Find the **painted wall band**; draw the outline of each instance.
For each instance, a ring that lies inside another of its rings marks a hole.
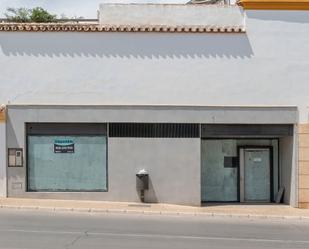
[[[309,10],[309,0],[237,0],[237,4],[241,6],[246,10]]]

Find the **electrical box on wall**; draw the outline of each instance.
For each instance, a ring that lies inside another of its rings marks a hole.
[[[23,165],[23,149],[19,148],[9,148],[8,151],[8,166],[11,167],[22,167]]]

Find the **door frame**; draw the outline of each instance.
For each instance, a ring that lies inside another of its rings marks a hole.
[[[274,194],[273,192],[274,188],[273,183],[274,185],[273,178],[273,146],[259,146],[247,145],[249,146],[243,145],[245,146],[238,146],[237,148],[239,161],[238,168],[238,201],[242,203],[246,203],[246,201],[242,201],[241,198],[241,190],[242,192],[241,183],[241,160],[243,160],[243,156],[241,154],[241,150],[250,149],[267,149],[269,150],[269,154],[270,172],[270,202],[273,202],[274,200]]]

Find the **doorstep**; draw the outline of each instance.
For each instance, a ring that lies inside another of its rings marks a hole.
[[[18,198],[0,198],[0,207],[7,209],[43,210],[50,211],[92,212],[95,213],[117,213],[159,215],[175,215],[198,216],[229,217],[257,218],[288,219],[309,220],[309,209],[301,209],[293,208],[289,206],[281,204],[220,204],[212,204],[199,207],[191,206],[177,205],[157,203],[145,203],[123,202],[95,201],[73,200],[38,199]]]

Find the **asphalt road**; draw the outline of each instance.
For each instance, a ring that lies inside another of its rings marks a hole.
[[[193,249],[198,248],[209,249],[231,249],[235,248],[240,249],[278,248],[282,249],[289,248],[309,248],[309,222],[302,221],[257,219],[257,220],[230,218],[162,216],[146,215],[73,213],[69,212],[56,212],[9,210],[0,209],[0,249],[7,249],[25,248],[38,249],[79,248],[88,249],[104,248],[109,249],[138,249],[159,249],[163,248],[174,249]]]

